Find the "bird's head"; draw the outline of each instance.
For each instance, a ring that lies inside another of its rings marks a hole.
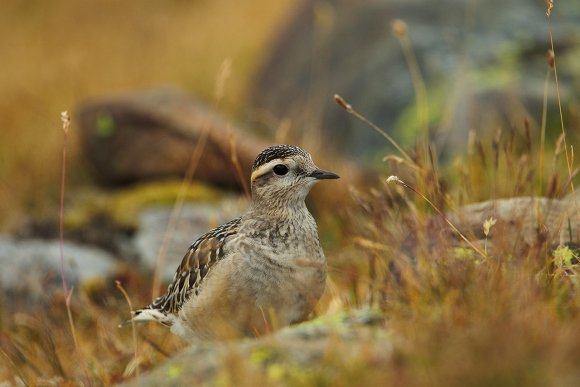
[[[323,179],[336,179],[340,177],[334,173],[320,169],[315,165],[310,154],[298,147],[290,145],[276,145],[263,150],[257,157],[254,162],[251,175],[252,197],[254,201],[265,201],[285,203],[289,204],[303,201],[315,183]]]

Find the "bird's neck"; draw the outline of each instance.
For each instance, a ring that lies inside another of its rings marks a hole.
[[[267,219],[274,219],[279,222],[282,221],[290,221],[297,217],[302,218],[306,214],[310,215],[305,203],[304,198],[294,198],[290,199],[281,197],[265,199],[254,197],[248,211],[254,217],[263,217]]]
[[[308,241],[314,246],[318,246],[318,236],[316,224],[313,217],[308,210],[303,199],[302,201],[280,204],[273,206],[269,203],[265,203],[258,201],[254,201],[246,213],[242,218],[242,227],[249,237],[276,245],[278,249],[283,249],[277,253],[282,254],[282,250],[291,245],[294,246],[302,245]]]
[[[307,208],[304,199],[279,201],[279,198],[267,200],[254,200],[246,213],[242,218],[241,231],[246,236],[278,259],[284,261],[293,260],[297,256],[314,258],[322,262],[324,258],[318,239],[318,230],[314,219]]]

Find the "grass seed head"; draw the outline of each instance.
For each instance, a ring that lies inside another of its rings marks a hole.
[[[555,65],[555,54],[553,50],[551,49],[549,49],[547,53],[547,60],[549,65],[551,69],[554,69]]]
[[[546,14],[549,18],[551,15],[551,13],[554,7],[554,0],[546,0],[546,5],[547,9]]]
[[[402,20],[398,19],[396,19],[392,21],[391,26],[393,33],[400,39],[406,37],[408,32],[407,24]]]

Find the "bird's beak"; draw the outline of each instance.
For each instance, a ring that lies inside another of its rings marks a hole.
[[[317,169],[310,173],[308,176],[319,180],[322,179],[338,179],[339,177],[338,175],[332,172],[327,171],[319,169]]]

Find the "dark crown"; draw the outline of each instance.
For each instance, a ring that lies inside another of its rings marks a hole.
[[[255,170],[261,166],[275,159],[286,158],[299,155],[308,158],[310,157],[308,153],[302,149],[296,146],[288,145],[276,145],[265,149],[257,156],[253,164],[252,170]]]

